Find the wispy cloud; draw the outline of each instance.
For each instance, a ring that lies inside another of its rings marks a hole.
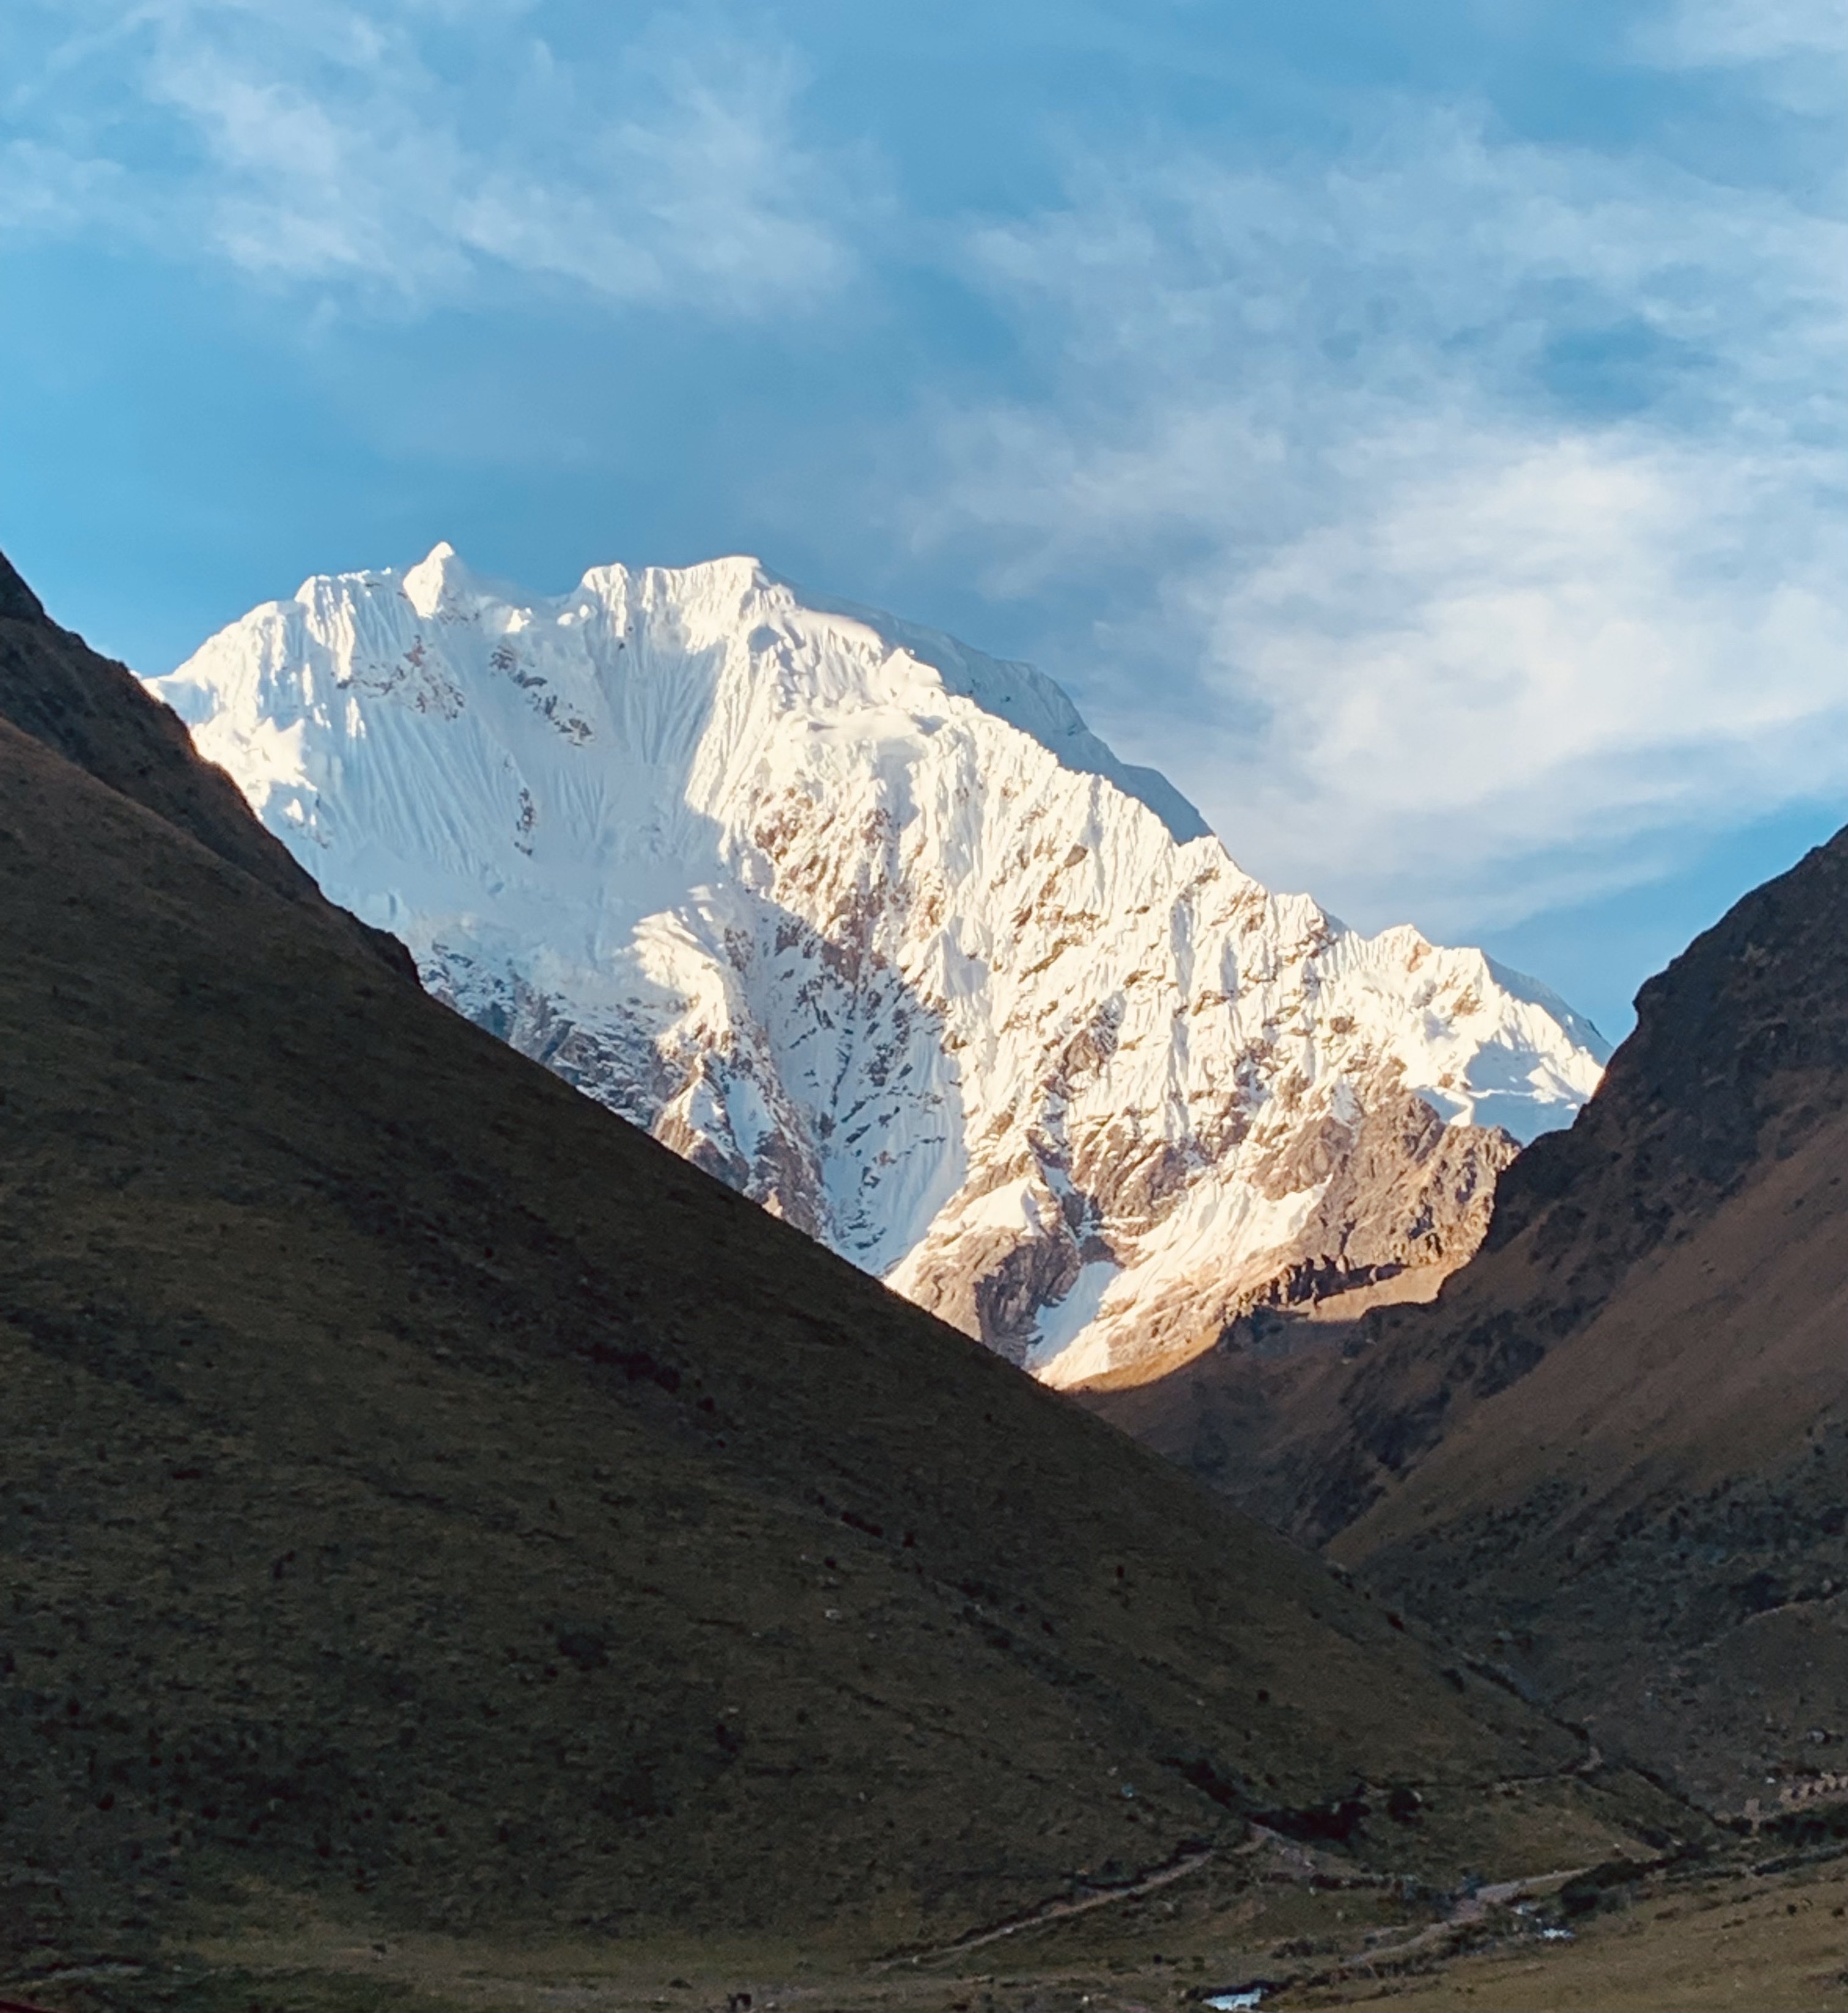
[[[1254,870],[1377,921],[1396,912],[1458,935],[1648,875],[1703,834],[1848,784],[1848,191],[1839,143],[1848,21],[1839,0],[1649,0],[1591,56],[1624,116],[1553,102],[1601,145],[1521,139],[1496,113],[1304,73],[1314,118],[1271,104],[1249,132],[1196,89],[1173,92],[1174,9],[1109,22],[1113,66],[1160,46],[1121,97],[1081,62],[1099,20],[1042,1],[988,34],[975,8],[950,10],[990,92],[966,124],[995,173],[945,174],[960,84],[942,66],[912,90],[906,58],[944,30],[801,6],[747,16],[739,0],[12,0],[0,108],[0,234],[97,232],[313,296],[318,315],[370,306],[365,334],[438,304],[596,304],[630,316],[623,348],[600,319],[560,316],[541,343],[495,348],[495,456],[538,460],[538,440],[633,438],[634,406],[599,393],[680,352],[686,319],[735,324],[731,343],[698,350],[704,409],[657,437],[685,463],[677,536],[753,520],[826,584],[961,603],[964,579],[1007,601],[1010,648],[1030,634],[1126,753],[1169,769]],[[1284,9],[1182,10],[1221,81],[1243,76],[1252,20]],[[1505,66],[1537,10],[1458,4],[1448,10]],[[1085,133],[1056,202],[1045,149],[1051,130]],[[436,384],[414,438],[449,438],[456,399]],[[527,381],[567,357],[563,421]],[[759,345],[767,328],[790,368],[767,399]],[[1411,30],[1405,91],[1428,71]],[[368,383],[361,341],[339,365]]]
[[[1457,115],[1406,109],[1371,149],[1287,176],[1239,173],[1203,156],[1088,162],[1060,212],[974,234],[969,270],[1009,315],[1042,378],[1037,395],[941,417],[939,477],[912,520],[921,542],[982,566],[995,594],[1041,595],[1067,581],[1109,602],[1091,703],[1117,737],[1169,765],[1253,868],[1380,916],[1416,891],[1421,915],[1448,930],[1485,928],[1653,871],[1666,835],[1743,821],[1806,792],[1848,788],[1848,426],[1839,363],[1848,327],[1848,232],[1836,201],[1722,187],[1659,160],[1497,140]],[[1152,680],[1173,697],[1164,727],[1138,717]]]
[[[270,0],[154,0],[130,10],[101,9],[46,47],[38,73],[15,90],[9,110],[36,198],[9,205],[0,221],[70,229],[75,215],[190,258],[206,249],[253,277],[361,290],[413,303],[487,293],[510,277],[563,282],[617,305],[670,305],[745,318],[825,298],[851,270],[839,173],[796,133],[801,70],[788,50],[714,25],[670,38],[648,24],[582,65],[559,56],[517,5],[405,0],[294,6]],[[127,209],[103,179],[112,167],[133,171],[135,202]],[[47,130],[64,134],[68,166],[41,140]]]
[[[1848,57],[1848,13],[1837,0],[1681,0],[1664,20],[1653,26],[1649,41],[1656,48],[1689,62],[1728,63],[1775,61],[1790,57],[1831,53]]]
[[[103,213],[120,209],[123,199],[121,170],[108,159],[71,152],[59,146],[17,138],[0,144],[0,231],[62,234],[77,229]]]

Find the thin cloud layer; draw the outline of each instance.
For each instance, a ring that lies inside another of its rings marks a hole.
[[[62,136],[23,135],[20,181],[0,222],[70,227],[77,218],[183,257],[207,249],[254,278],[354,289],[413,307],[487,295],[509,275],[562,282],[620,306],[677,306],[748,319],[824,299],[851,270],[851,253],[831,216],[838,177],[795,132],[801,71],[789,51],[726,33],[668,34],[646,24],[594,66],[564,62],[517,6],[420,4],[291,6],[270,0],[156,0],[130,10],[98,8],[87,29],[70,33],[71,9],[60,8],[37,76],[13,95],[12,123]]]
[[[0,243],[84,237],[184,270],[208,264],[310,314],[326,380],[381,391],[368,448],[399,465],[431,452],[481,492],[531,474],[520,509],[565,552],[581,535],[531,501],[567,456],[645,501],[621,517],[588,475],[576,489],[652,559],[670,517],[682,557],[758,535],[772,563],[1040,656],[1128,756],[1166,769],[1253,871],[1353,914],[1463,936],[1656,875],[1714,834],[1848,787],[1847,195],[1839,142],[1848,22],[1836,0],[1695,0],[1635,10],[1588,55],[1571,23],[1533,35],[1667,112],[1568,144],[1521,136],[1503,107],[1418,95],[1432,59],[1413,34],[1394,85],[1309,70],[1286,7],[1188,21],[1210,47],[1181,62],[1175,9],[1136,20],[1028,6],[1003,30],[965,7],[898,27],[797,0],[768,30],[730,0],[619,9],[511,0],[27,0],[14,12],[0,136]],[[1433,0],[1432,16],[1506,59],[1528,30]],[[1321,109],[1266,139],[1249,122],[1296,93]],[[418,318],[460,306],[442,321],[447,381]],[[1050,133],[1080,134],[1062,173]]]
[[[1683,0],[1649,37],[1650,45],[1686,62],[1720,64],[1764,62],[1832,54],[1848,57],[1848,16],[1837,0]]]
[[[1848,468],[1839,362],[1848,326],[1848,232],[1839,216],[1774,192],[1727,188],[1657,162],[1494,140],[1453,116],[1407,112],[1383,145],[1288,177],[1235,172],[1201,156],[1087,163],[1061,212],[975,234],[970,267],[1044,368],[1043,391],[941,423],[942,478],[914,519],[917,536],[985,567],[995,593],[1053,598],[1064,582],[1109,582],[1109,605],[1092,706],[1141,758],[1163,760],[1252,868],[1378,917],[1417,892],[1421,917],[1446,930],[1501,924],[1656,870],[1664,834],[1745,821],[1796,796],[1848,788],[1848,545],[1839,504]],[[1152,680],[1171,695],[1165,722],[1137,717]]]

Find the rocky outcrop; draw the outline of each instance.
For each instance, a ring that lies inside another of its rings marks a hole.
[[[1603,1049],[1595,1032],[1541,987],[1402,928],[1364,939],[1303,897],[1274,895],[1244,874],[1162,778],[1118,763],[1049,680],[925,631],[801,593],[745,559],[674,571],[597,569],[567,596],[532,601],[478,582],[443,547],[410,570],[317,579],[228,628],[157,687],[323,888],[406,940],[438,996],[909,1296],[1053,1382],[1147,1371],[1207,1346],[1253,1307],[1301,1301],[1407,1268],[1449,1268],[1474,1246],[1512,1142],[1568,1120],[1596,1082]]]
[[[1389,1493],[1485,1402],[1521,1384],[1551,1353],[1587,1332],[1682,1246],[1713,1235],[1716,1274],[1733,1262],[1711,1225],[1773,1168],[1795,1160],[1848,1112],[1848,832],[1747,897],[1639,992],[1637,1029],[1617,1052],[1597,1093],[1571,1128],[1539,1139],[1516,1160],[1499,1185],[1482,1251],[1434,1308],[1378,1312],[1337,1400],[1322,1393],[1327,1417],[1251,1500],[1307,1538],[1326,1539]],[[1836,1197],[1825,1192],[1798,1207],[1833,1214]]]

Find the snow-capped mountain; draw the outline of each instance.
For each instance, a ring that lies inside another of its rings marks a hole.
[[[1058,1383],[1157,1365],[1215,1339],[1242,1312],[1458,1263],[1480,1239],[1495,1176],[1521,1139],[1569,1120],[1596,1084],[1606,1049],[1595,1031],[1542,987],[1403,928],[1362,938],[1302,896],[1274,896],[1245,874],[1162,778],[1118,763],[1049,679],[922,629],[797,590],[745,558],[674,570],[596,568],[565,596],[536,599],[476,577],[442,545],[412,569],[319,577],[229,627],[155,687],[331,897],[402,938],[438,996],[907,1294]]]

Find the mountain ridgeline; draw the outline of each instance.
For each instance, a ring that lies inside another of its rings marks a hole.
[[[1518,1871],[1585,1862],[1634,1837],[1640,1786],[1592,1769],[1576,1736],[1428,1648],[1309,1557],[427,996],[393,949],[317,894],[127,674],[48,621],[9,569],[0,577],[0,1511],[9,1596],[0,1618],[0,1932],[17,1975],[74,1976],[89,2004],[152,2004],[152,1985],[108,1982],[159,1950],[305,1925],[342,1935],[624,1938],[638,1949],[731,1936],[870,1953],[946,1940],[1056,1896],[1242,1844],[1252,1818],[1442,1879],[1491,1857]]]
[[[1479,1241],[1496,1176],[1520,1142],[1567,1121],[1595,1084],[1605,1050],[1595,1032],[1535,984],[1402,928],[1364,939],[1304,898],[1273,895],[1240,871],[1171,785],[1117,761],[1049,679],[890,617],[801,592],[742,558],[675,570],[597,568],[569,595],[538,600],[475,578],[442,546],[412,569],[319,577],[227,627],[156,688],[324,890],[406,942],[437,996],[906,1295],[1052,1382],[1146,1375],[1210,1345],[1255,1309],[1428,1291]]]

